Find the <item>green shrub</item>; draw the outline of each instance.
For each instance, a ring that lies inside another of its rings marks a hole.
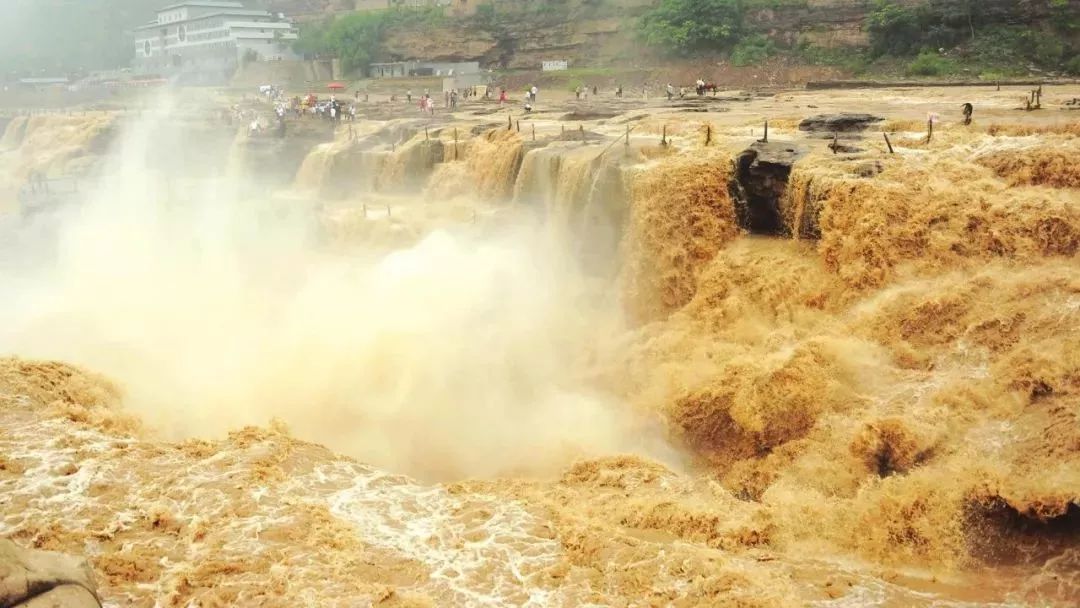
[[[660,4],[644,15],[640,23],[640,30],[646,43],[674,54],[689,55],[696,51],[729,49],[737,42],[743,30],[743,6],[741,0],[661,0]]]
[[[952,63],[948,60],[930,51],[924,51],[918,55],[918,57],[908,65],[907,70],[908,75],[929,76],[940,76],[951,72],[953,67]]]
[[[1070,74],[1080,76],[1080,55],[1076,55],[1071,58],[1064,66],[1066,72]]]
[[[871,48],[875,56],[886,55],[906,55],[920,47],[923,42],[923,31],[919,16],[915,9],[883,0],[879,0],[874,10],[868,13],[866,27],[869,35]]]
[[[1003,69],[1025,67],[1023,64],[1032,63],[1041,67],[1055,69],[1061,66],[1062,58],[1067,54],[1065,44],[1061,37],[1049,31],[1042,31],[1023,26],[994,26],[981,31],[970,46],[971,57],[978,63],[987,64]]]
[[[763,63],[769,57],[776,53],[776,48],[773,42],[764,36],[760,35],[756,35],[740,41],[734,48],[730,58],[733,65],[742,67],[750,65]]]
[[[864,50],[856,48],[829,48],[816,46],[803,41],[796,49],[797,55],[805,62],[813,65],[832,66],[841,68],[856,74],[861,74],[866,71],[869,63],[867,54]]]
[[[480,26],[485,27],[490,27],[494,25],[497,18],[497,14],[495,5],[491,3],[485,3],[477,6],[475,13],[473,17]]]

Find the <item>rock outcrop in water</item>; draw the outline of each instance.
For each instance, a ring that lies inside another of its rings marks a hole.
[[[847,133],[864,131],[873,124],[884,120],[884,118],[864,113],[841,113],[829,115],[816,115],[802,120],[799,124],[800,131],[821,132],[829,134],[840,132]]]
[[[767,142],[757,141],[735,158],[735,170],[730,186],[732,200],[735,206],[740,227],[753,234],[777,236],[788,235],[799,230],[786,224],[782,204],[793,165],[806,151],[793,142]]]
[[[93,574],[88,563],[84,560],[58,553],[21,548],[8,540],[0,539],[0,604],[6,608],[99,608],[100,604],[97,598]]]

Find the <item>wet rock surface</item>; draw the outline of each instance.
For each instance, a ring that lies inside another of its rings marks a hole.
[[[866,130],[873,124],[885,120],[881,117],[863,113],[839,113],[837,114],[822,114],[809,117],[800,122],[798,130],[810,132],[825,132],[829,133],[840,132],[858,132]]]
[[[794,163],[805,153],[804,149],[791,142],[767,142],[757,141],[735,158],[735,170],[729,185],[729,190],[740,226],[751,233],[767,235],[787,235],[790,231],[783,221],[781,203]]]
[[[63,554],[22,548],[7,540],[0,539],[0,606],[7,608],[40,608],[53,607],[76,608],[97,608],[101,605],[96,596],[96,589],[91,569],[85,560]]]

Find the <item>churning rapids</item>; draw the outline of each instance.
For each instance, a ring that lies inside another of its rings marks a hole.
[[[470,109],[436,119],[363,120],[337,127],[297,120],[284,139],[236,134],[189,101],[133,116],[108,112],[7,118],[0,147],[0,496],[0,535],[20,544],[88,556],[107,606],[746,606],[1074,606],[1080,595],[1080,122],[1032,117],[1012,109],[1017,92],[981,93],[980,124],[940,123],[927,142],[919,115],[936,107],[958,107],[967,91],[928,90],[924,98],[870,92],[794,93],[763,101],[702,102],[693,112],[612,102],[603,117],[581,122],[551,111],[525,117],[520,125]],[[797,129],[808,102],[833,110],[874,105],[896,154],[878,136],[848,134],[841,154],[831,137]],[[768,143],[754,143],[761,112],[772,116]],[[1077,91],[1047,92],[1048,108]]]

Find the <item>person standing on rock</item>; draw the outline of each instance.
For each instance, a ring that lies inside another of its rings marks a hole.
[[[675,90],[672,84],[668,83],[666,87],[666,93],[668,101],[672,101],[675,94]]]
[[[537,100],[538,89],[535,85],[533,86],[532,86],[530,90],[532,101],[535,104]]]
[[[412,96],[412,92],[410,88],[408,91],[407,89],[407,102],[410,103],[411,103]]]

